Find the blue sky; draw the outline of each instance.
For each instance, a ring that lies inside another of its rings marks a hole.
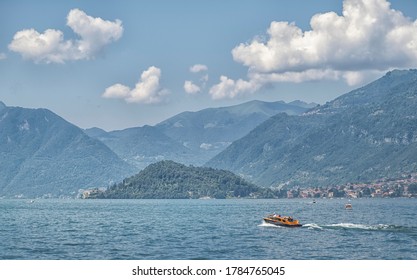
[[[206,0],[106,1],[100,0],[38,1],[0,0],[0,100],[9,106],[49,109],[82,128],[96,127],[111,130],[156,123],[183,111],[194,111],[209,107],[228,106],[255,99],[269,101],[283,100],[287,102],[298,99],[310,102],[323,103],[362,85],[395,68],[404,69],[417,68],[417,1],[399,0],[389,2],[385,0],[302,0],[242,0],[236,1]]]

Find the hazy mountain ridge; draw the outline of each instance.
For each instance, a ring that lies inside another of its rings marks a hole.
[[[193,157],[191,151],[179,143],[164,134],[158,129],[154,127],[145,125],[147,126],[137,127],[114,131],[107,132],[97,129],[98,128],[86,130],[86,133],[92,137],[101,141],[116,153],[121,158],[130,164],[135,165],[138,169],[142,169],[152,163],[166,159],[176,158],[182,161],[192,161]]]
[[[209,108],[196,112],[186,112],[179,114],[160,123],[156,126],[167,135],[197,153],[199,161],[190,163],[197,164],[203,164],[228,146],[234,141],[242,137],[264,121],[278,113],[284,112],[290,115],[298,115],[303,113],[309,108],[313,107],[317,104],[309,104],[299,101],[296,105],[280,101],[274,102],[266,102],[256,100],[233,106],[217,108]]]
[[[55,196],[74,196],[82,188],[98,186],[120,180],[134,172],[133,168],[123,161],[105,145],[98,141],[87,136],[82,130],[46,109],[29,109],[17,107],[8,107],[0,105],[0,131],[0,195],[9,197],[22,195],[28,197],[33,197],[46,195]]]
[[[195,112],[184,112],[176,115],[154,126],[135,127],[122,130],[106,132],[98,128],[84,130],[88,135],[101,141],[109,147],[124,160],[142,169],[148,165],[163,160],[172,160],[185,164],[202,165],[233,142],[246,134],[261,123],[277,113],[284,112],[291,115],[301,114],[317,104],[312,103],[308,104],[301,101],[295,101],[291,103],[286,103],[282,101],[274,102],[265,102],[256,100],[233,106],[205,109]]]
[[[275,116],[258,127],[246,136],[235,142],[211,161],[206,165],[230,170],[243,175],[257,183],[266,186],[318,186],[370,180],[387,176],[398,176],[404,173],[409,173],[417,171],[417,118],[416,114],[417,102],[417,70],[393,71],[373,83],[351,92],[323,105],[310,110],[301,116],[287,116],[282,114]]]

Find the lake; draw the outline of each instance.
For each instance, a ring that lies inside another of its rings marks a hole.
[[[351,201],[353,210],[343,208],[348,199],[318,199],[315,204],[311,199],[282,199],[188,200],[57,200],[39,199],[35,201],[0,199],[0,259],[59,260],[92,260],[135,259],[162,260],[175,259],[179,260],[264,259],[303,260],[351,259],[356,260],[417,259],[417,199],[398,198],[394,199],[356,199]],[[273,212],[298,218],[304,226],[299,228],[283,228],[263,223],[262,217]]]

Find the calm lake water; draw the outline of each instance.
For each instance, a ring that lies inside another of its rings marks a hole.
[[[362,199],[352,200],[353,210],[345,210],[344,206],[347,200],[334,199],[305,200],[300,199],[260,200],[36,200],[32,203],[27,200],[0,200],[0,259],[63,259],[67,260],[76,259],[228,259],[368,259],[372,260],[391,259],[417,259],[417,199]],[[273,212],[298,218],[304,226],[300,228],[286,228],[268,225],[262,223],[262,217]]]

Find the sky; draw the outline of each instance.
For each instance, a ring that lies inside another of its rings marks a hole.
[[[146,125],[153,125],[183,111],[195,111],[210,107],[230,106],[253,100],[292,102],[297,100],[322,104],[382,76],[392,69],[417,68],[417,1],[405,0],[227,0],[122,0],[118,1],[100,0],[46,0],[42,1],[0,0],[0,100],[8,106],[31,108],[47,108],[81,128],[99,127],[108,131]]]

